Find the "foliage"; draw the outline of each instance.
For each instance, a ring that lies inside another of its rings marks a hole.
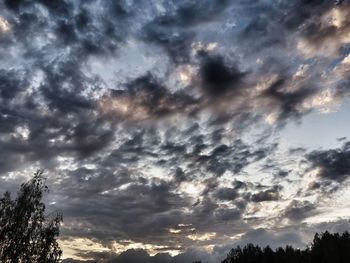
[[[42,202],[43,194],[49,190],[45,184],[45,180],[42,175],[43,171],[37,171],[29,182],[22,184],[15,200],[12,200],[9,192],[6,192],[0,200],[0,262],[7,263],[55,263],[60,262],[60,257],[62,253],[56,240],[59,234],[59,226],[62,219],[62,215],[58,214],[53,218],[49,219],[45,214],[45,204]]]
[[[252,244],[248,244],[242,248],[239,246],[235,248],[231,249],[225,260],[221,263],[281,263],[279,262],[288,263],[340,263],[349,262],[350,256],[350,235],[347,231],[341,235],[337,233],[331,234],[327,231],[324,233],[315,235],[311,246],[303,250],[293,248],[292,246],[287,246],[284,248],[279,247],[275,250],[273,250],[268,246],[264,248],[259,247]]]

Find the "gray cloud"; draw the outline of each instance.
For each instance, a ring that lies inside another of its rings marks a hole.
[[[273,201],[276,201],[280,199],[280,195],[279,192],[281,187],[277,186],[274,187],[274,188],[263,191],[261,191],[252,195],[251,198],[252,201],[255,202]]]
[[[338,182],[342,182],[347,179],[350,174],[350,167],[349,163],[350,157],[350,142],[345,142],[341,148],[336,149],[313,151],[306,155],[307,160],[311,163],[311,168],[318,168],[319,170],[318,176],[324,179]]]
[[[294,200],[292,201],[291,201],[287,208],[285,210],[283,215],[282,216],[287,218],[295,222],[299,222],[311,215],[313,215],[315,211],[316,207],[315,205],[308,201],[304,201],[302,202]]]
[[[122,119],[124,118],[137,121],[163,117],[180,112],[189,113],[197,108],[198,108],[198,100],[183,92],[172,93],[150,74],[147,74],[136,79],[126,84],[124,90],[113,90],[102,98],[101,107],[109,114]]]
[[[194,250],[189,250],[177,256],[172,257],[168,254],[163,254],[159,253],[154,256],[150,256],[145,250],[139,249],[132,249],[124,252],[119,255],[114,255],[116,256],[110,255],[108,258],[104,258],[104,255],[102,255],[102,259],[99,255],[92,255],[96,258],[101,258],[97,261],[83,261],[68,259],[63,260],[63,263],[78,263],[82,262],[93,263],[102,262],[113,263],[117,263],[121,262],[125,263],[129,262],[156,263],[170,263],[191,262],[194,260],[205,260],[211,263],[216,262],[216,260],[220,260],[222,258],[208,254],[207,252]],[[90,254],[85,256],[91,256]]]
[[[335,103],[348,97],[349,71],[344,61],[349,53],[344,33],[350,29],[346,18],[330,25],[323,21],[334,6],[332,1],[218,1],[91,1],[5,0],[0,2],[0,172],[1,190],[12,189],[24,179],[23,172],[39,167],[46,168],[52,188],[52,209],[62,209],[66,222],[62,229],[62,239],[89,238],[109,248],[112,242],[129,240],[143,244],[164,245],[164,249],[181,251],[189,246],[195,248],[173,258],[166,254],[151,257],[143,250],[131,250],[120,255],[85,253],[86,258],[93,257],[104,262],[137,262],[181,262],[203,259],[214,260],[214,256],[198,249],[214,244],[225,247],[229,237],[244,233],[242,242],[267,240],[273,244],[302,243],[299,237],[288,232],[278,233],[278,229],[259,229],[253,230],[252,221],[261,224],[263,220],[255,215],[267,201],[281,201],[285,190],[299,174],[283,162],[277,134],[285,125],[323,107],[329,101]],[[337,149],[310,151],[305,148],[293,148],[288,153],[294,156],[304,156],[312,168],[321,168],[319,178],[311,188],[315,190],[330,187],[328,182],[345,182],[349,173],[349,144],[343,137],[344,145]],[[288,220],[292,227],[317,212],[316,204],[302,200],[292,202],[275,217]],[[340,17],[349,18],[349,5],[345,0],[339,8]],[[131,67],[121,57],[122,47],[135,67]],[[201,235],[217,233],[211,240],[200,240]],[[260,176],[269,184],[252,182]],[[124,68],[125,76],[114,68]],[[171,234],[170,228],[181,232]]]
[[[202,79],[202,85],[204,89],[209,95],[214,97],[227,95],[227,93],[233,92],[235,96],[239,96],[238,91],[243,85],[242,80],[245,74],[241,72],[233,66],[231,67],[225,64],[222,57],[209,57],[204,54],[200,72],[200,75]]]

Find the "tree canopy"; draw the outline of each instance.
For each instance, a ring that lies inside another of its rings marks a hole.
[[[58,213],[51,217],[45,214],[45,205],[42,200],[44,193],[48,191],[42,171],[37,171],[32,179],[26,183],[22,184],[16,198],[12,200],[10,192],[5,192],[3,196],[0,200],[0,262],[5,263],[55,263],[60,262],[60,257],[62,253],[56,240],[59,235],[59,227],[63,217]]]
[[[278,263],[282,262],[287,263],[340,263],[349,262],[350,258],[350,235],[347,231],[342,234],[336,233],[332,234],[327,231],[321,234],[316,233],[310,246],[302,250],[294,248],[291,246],[287,246],[284,248],[280,247],[273,251],[269,246],[262,248],[252,244],[248,244],[242,248],[238,246],[230,251],[227,256],[221,263]]]

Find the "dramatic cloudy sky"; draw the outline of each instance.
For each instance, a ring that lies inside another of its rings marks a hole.
[[[61,211],[64,217],[60,241],[66,263],[79,262],[123,263],[128,262],[175,263],[203,259],[212,263],[224,257],[230,247],[249,242],[274,246],[290,244],[301,248],[308,244],[316,231],[342,231],[349,229],[350,207],[350,99],[350,1],[318,0],[117,0],[0,0],[0,191],[15,190],[39,168],[43,168],[51,191],[47,197],[48,212]]]

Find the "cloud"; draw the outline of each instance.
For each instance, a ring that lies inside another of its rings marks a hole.
[[[328,180],[340,183],[346,180],[350,173],[350,167],[349,163],[350,157],[350,143],[345,141],[341,148],[326,150],[318,150],[310,152],[305,156],[310,163],[312,169],[319,169],[317,174],[320,179]]]
[[[15,97],[20,91],[23,91],[28,87],[29,83],[29,78],[25,72],[22,72],[14,70],[14,69],[6,71],[7,70],[2,69],[0,72],[1,85],[0,88],[0,95],[2,99],[2,100],[9,101]]]
[[[110,263],[126,263],[130,262],[141,263],[171,263],[190,262],[194,260],[206,260],[211,263],[216,261],[212,260],[217,258],[203,251],[197,250],[189,250],[177,256],[172,257],[168,254],[164,253],[160,253],[153,256],[150,256],[145,250],[139,249],[132,249],[124,252],[118,255],[110,255],[110,257],[97,262]],[[98,261],[84,261],[69,259],[65,259],[62,263],[79,263],[83,262],[90,263],[94,263]]]
[[[301,32],[302,38],[299,43],[302,53],[307,56],[334,56],[341,50],[342,45],[349,42],[346,32],[350,24],[345,21],[349,13],[349,4],[347,3],[342,6],[332,6],[328,3],[324,3],[318,10],[318,16],[314,15],[303,25]]]
[[[285,210],[282,216],[287,218],[294,222],[300,222],[304,220],[306,218],[314,214],[316,208],[315,205],[308,201],[304,201],[302,202],[294,200],[292,201],[291,201],[287,208]]]
[[[203,251],[226,246],[241,236],[243,242],[251,241],[301,244],[300,238],[291,231],[279,231],[277,221],[293,228],[311,215],[317,215],[316,202],[306,201],[302,189],[304,165],[297,156],[303,156],[313,170],[318,169],[318,178],[312,179],[315,196],[322,200],[322,188],[331,187],[324,181],[345,182],[349,173],[348,142],[343,138],[344,145],[337,149],[311,151],[308,147],[296,147],[284,153],[285,142],[279,138],[279,131],[292,121],[301,121],[304,116],[314,111],[326,112],[332,106],[336,106],[347,98],[349,77],[347,37],[349,4],[345,3],[336,7],[329,1],[207,1],[110,1],[88,1],[8,0],[0,2],[0,172],[1,190],[11,189],[27,178],[26,174],[40,167],[45,168],[52,191],[49,208],[62,210],[65,217],[61,238],[71,244],[80,240],[92,240],[108,252],[98,253],[73,248],[75,254],[104,261],[139,260],[143,262],[183,262],[198,259],[216,261],[218,255]],[[166,254],[148,256],[159,253],[181,252],[188,247],[194,248],[174,258]],[[128,250],[133,243],[146,250],[130,250],[118,256],[124,250]],[[299,199],[288,204],[284,198],[291,196]]]
[[[240,240],[224,246],[215,246],[211,253],[194,249],[190,249],[178,256],[172,257],[168,254],[161,253],[154,256],[151,256],[143,250],[139,249],[135,250],[136,249],[129,250],[119,255],[120,256],[111,254],[96,256],[95,258],[100,258],[104,262],[125,262],[120,260],[135,262],[141,259],[145,262],[149,262],[153,263],[160,262],[168,262],[172,263],[183,262],[191,262],[194,260],[205,260],[208,262],[218,262],[223,259],[230,249],[238,245],[243,246],[249,243],[252,243],[261,246],[266,246],[268,245],[273,248],[282,247],[288,245],[292,245],[300,249],[305,248],[307,244],[302,240],[301,235],[306,235],[308,238],[307,243],[312,241],[313,237],[316,232],[320,233],[327,230],[331,232],[337,232],[341,233],[347,230],[349,224],[349,220],[339,220],[339,221],[316,224],[311,226],[303,224],[292,228],[279,229],[279,231],[270,231],[260,228],[255,229],[247,232],[240,238]],[[95,263],[96,261],[85,260],[81,261],[79,260],[65,259],[62,263],[79,263],[83,262],[90,263]],[[87,254],[87,256],[91,256],[91,254]]]
[[[251,196],[251,200],[254,202],[275,201],[276,201],[280,199],[280,195],[279,193],[280,187],[278,186],[273,187],[275,188],[256,193]]]
[[[180,112],[190,112],[196,109],[198,103],[196,99],[183,92],[172,93],[166,88],[150,74],[138,78],[126,84],[125,90],[114,90],[100,99],[99,104],[102,110],[107,114],[118,118],[137,121],[152,119],[156,119]]]
[[[190,61],[191,49],[191,45],[195,39],[196,31],[191,28],[206,23],[217,18],[229,3],[230,1],[214,0],[216,1],[194,1],[190,2],[186,1],[170,1],[166,6],[166,12],[156,16],[144,26],[141,35],[142,38],[150,42],[161,46],[168,53],[170,58],[176,63],[184,63]]]
[[[205,92],[210,96],[216,97],[226,95],[233,92],[236,96],[239,89],[243,87],[242,81],[244,74],[237,69],[233,66],[231,67],[225,64],[222,57],[207,57],[205,54],[202,62],[200,71],[200,75],[202,80],[202,86]]]
[[[221,188],[216,191],[215,196],[217,198],[220,200],[235,200],[238,196],[236,189],[232,188]]]
[[[302,240],[300,236],[294,231],[286,229],[278,232],[268,231],[261,228],[249,231],[243,235],[241,239],[237,243],[243,246],[249,243],[253,243],[253,244],[261,246],[266,246],[268,245],[273,248],[282,247],[286,245],[292,245],[298,247],[303,247],[304,245]]]
[[[96,263],[96,260],[79,260],[68,258],[69,259],[65,259],[61,262],[66,263]]]

